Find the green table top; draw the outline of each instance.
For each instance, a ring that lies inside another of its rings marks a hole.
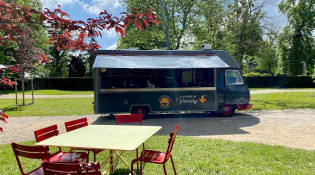
[[[123,150],[127,151],[134,150],[137,148],[149,138],[157,132],[163,127],[159,126],[143,126],[121,125],[90,125],[85,127],[52,137],[43,141],[36,143],[36,145],[44,145],[53,146],[70,147],[93,148],[101,149],[116,150]]]

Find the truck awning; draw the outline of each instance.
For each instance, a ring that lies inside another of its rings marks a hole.
[[[144,55],[138,56],[140,55],[134,56],[135,55],[130,56],[122,55],[97,55],[94,63],[93,68],[131,68],[146,69],[169,68],[225,68],[230,66],[221,59],[216,55],[207,56],[205,55],[181,56],[167,55]]]

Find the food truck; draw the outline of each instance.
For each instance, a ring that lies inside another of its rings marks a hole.
[[[172,50],[136,50],[132,49],[124,50],[101,50],[95,51],[94,74],[94,113],[99,114],[138,113],[145,115],[152,113],[171,113],[194,112],[217,112],[222,116],[232,116],[237,108],[239,110],[249,109],[253,106],[250,104],[250,93],[248,88],[242,77],[239,64],[226,51],[203,48],[203,50],[194,51]]]

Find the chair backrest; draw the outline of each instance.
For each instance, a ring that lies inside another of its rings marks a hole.
[[[174,145],[177,134],[177,132],[179,128],[179,127],[177,124],[175,130],[170,133],[170,137],[168,141],[168,147],[166,153],[167,156],[165,160],[167,160],[169,157]]]
[[[75,162],[77,163],[69,162],[43,162],[42,167],[43,165],[44,174],[47,175],[56,175],[54,174],[63,175],[101,175],[99,162],[85,163],[81,163]]]
[[[83,118],[82,118],[66,122],[65,123],[66,130],[67,132],[83,127],[88,126],[87,118],[85,117]]]
[[[57,126],[58,125],[54,125],[47,127],[34,131],[34,134],[37,142],[39,142],[47,139],[54,136],[57,136],[59,133]]]
[[[19,144],[12,142],[14,143],[11,143],[12,148],[17,161],[17,163],[22,174],[28,174],[23,171],[23,168],[20,160],[20,156],[23,157],[31,159],[38,159],[46,161],[44,160],[49,160],[50,156],[49,149],[47,146],[37,146],[39,145],[34,146],[24,145]]]
[[[128,115],[115,115],[116,126],[117,125],[121,123],[136,123],[138,122],[141,126],[142,124],[142,119],[143,115],[141,114],[132,114]]]

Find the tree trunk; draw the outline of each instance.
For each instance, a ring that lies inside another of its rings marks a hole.
[[[162,19],[164,27],[164,31],[165,35],[166,43],[168,50],[172,49],[170,47],[169,30],[166,16],[166,10],[167,10],[165,5],[164,0],[160,0],[161,7],[162,13]]]
[[[25,105],[25,87],[24,89],[25,81],[23,76],[22,79],[22,95],[23,93],[22,97],[23,103],[22,103],[24,107]]]

